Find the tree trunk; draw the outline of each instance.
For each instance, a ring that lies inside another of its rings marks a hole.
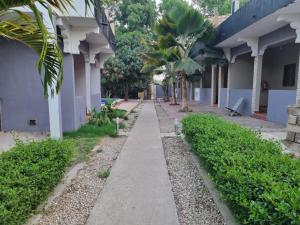
[[[129,99],[128,94],[128,90],[129,92],[128,87],[128,83],[129,82],[125,81],[124,90],[125,97],[125,101],[128,101],[128,97]]]
[[[185,72],[183,72],[181,76],[182,86],[182,106],[181,111],[186,112],[190,111],[189,110],[188,102],[187,87],[187,76]]]
[[[174,81],[172,85],[172,101],[171,105],[177,105],[176,90],[176,82]]]
[[[164,99],[165,102],[169,102],[169,97],[168,92],[169,88],[168,90],[168,85],[163,85]]]

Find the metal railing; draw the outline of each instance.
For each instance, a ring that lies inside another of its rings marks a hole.
[[[115,36],[113,32],[111,27],[110,22],[107,17],[105,11],[105,9],[100,6],[96,6],[95,9],[95,16],[98,24],[104,35],[107,39],[112,49],[115,50],[116,46],[115,40]]]

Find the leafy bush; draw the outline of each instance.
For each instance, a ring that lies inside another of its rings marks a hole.
[[[116,109],[112,108],[112,103],[109,102],[111,101],[107,101],[106,105],[102,107],[102,108],[101,112],[99,112],[95,109],[92,110],[91,115],[89,122],[90,124],[94,125],[101,126],[112,123],[113,119],[118,118],[116,117],[122,118],[126,118],[126,110]]]
[[[109,113],[109,118],[114,119],[118,117],[120,118],[124,118],[125,119],[127,113],[126,110],[118,109],[114,109],[110,112]]]
[[[100,126],[101,126],[112,123],[112,121],[110,117],[109,119],[108,112],[107,108],[103,107],[102,106],[102,110],[103,111],[99,112],[95,109],[92,110],[90,120],[89,118],[89,123],[93,125]]]
[[[288,155],[283,155],[279,144],[269,141],[261,139],[259,134],[235,124],[230,123],[213,116],[195,115],[191,115],[183,119],[183,131],[187,139],[191,144],[193,149],[205,165],[225,200],[227,200],[236,216],[242,224],[277,225],[300,224],[300,161],[295,159]]]
[[[41,142],[34,142],[29,144],[17,143],[17,145],[9,151],[1,154],[0,157],[0,224],[13,225],[23,224],[30,215],[42,201],[44,201],[49,193],[60,180],[72,156],[72,146],[69,142],[61,141],[46,140]]]

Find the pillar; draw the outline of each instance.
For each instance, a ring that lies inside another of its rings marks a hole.
[[[91,101],[91,68],[90,61],[88,55],[85,55],[85,82],[86,98],[86,102],[87,112],[90,112],[92,110]]]
[[[216,66],[214,65],[212,65],[211,82],[211,105],[213,106],[215,101],[216,95]]]
[[[54,139],[60,139],[63,137],[62,132],[62,121],[61,102],[61,96],[60,92],[58,93],[56,93],[52,96],[50,93],[48,98],[49,114],[50,134],[51,138]]]
[[[232,0],[232,10],[231,8],[232,14],[236,12],[240,7],[240,0]]]
[[[231,71],[232,63],[229,62],[228,65],[228,71],[227,86],[227,91],[226,102],[226,106],[229,107],[230,105],[230,97],[231,81]]]
[[[259,111],[260,98],[261,88],[262,71],[263,57],[262,55],[257,55],[256,57],[255,55],[254,64],[253,80],[252,99],[252,105],[251,110],[252,108],[252,113]]]
[[[223,87],[224,81],[224,70],[222,69],[224,69],[220,64],[219,66],[218,82],[218,106],[220,109],[221,105],[221,91]]]
[[[297,70],[298,76],[297,84],[296,97],[296,103],[299,107],[300,105],[300,53],[299,51],[298,66],[298,72]]]

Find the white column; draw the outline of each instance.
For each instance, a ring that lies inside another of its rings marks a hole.
[[[50,135],[52,139],[61,139],[63,135],[62,134],[62,122],[61,103],[61,96],[60,92],[56,94],[55,93],[52,97],[49,93],[48,101],[49,111],[49,117],[50,131]],[[50,89],[49,92],[50,93]]]
[[[86,88],[85,86],[86,94],[86,100],[87,112],[90,112],[92,110],[91,101],[91,68],[90,61],[88,55],[85,55],[85,82]]]
[[[212,65],[211,81],[211,105],[213,106],[215,101],[216,93],[216,66],[214,65]]]
[[[224,82],[224,77],[223,68],[220,64],[219,66],[219,70],[218,79],[218,106],[220,109],[221,105],[221,92]]]
[[[227,99],[226,103],[226,106],[229,107],[230,103],[230,97],[231,81],[231,69],[232,63],[229,62],[228,65],[228,72],[227,87],[227,94],[226,101]]]
[[[232,0],[232,14],[236,12],[240,7],[240,1],[238,0]]]
[[[261,55],[257,55],[256,57],[255,55],[254,64],[253,81],[252,100],[252,113],[254,113],[257,111],[259,111],[260,98],[261,88],[262,72],[263,56]]]

